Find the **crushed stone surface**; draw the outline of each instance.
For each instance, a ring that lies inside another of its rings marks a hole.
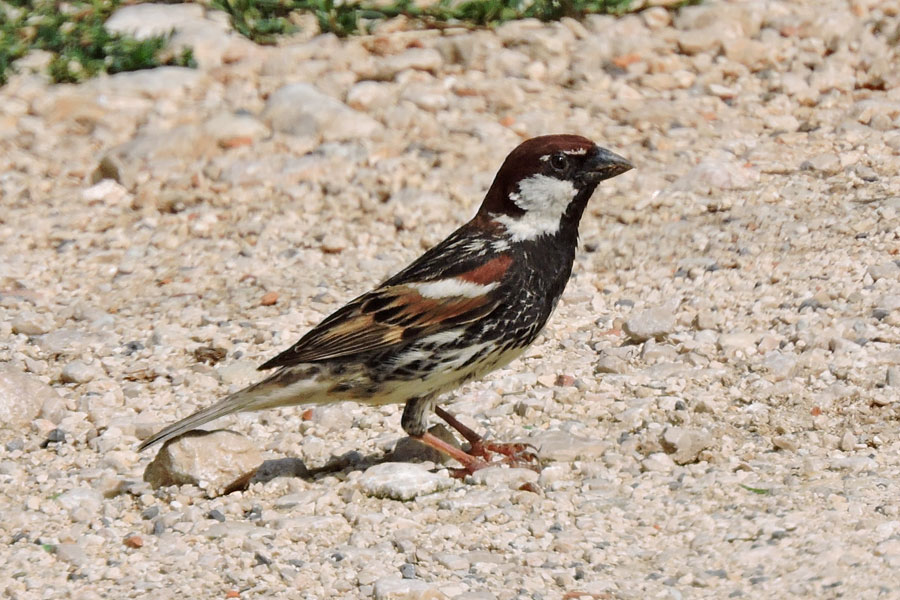
[[[194,46],[200,69],[161,68],[57,86],[25,68],[0,89],[0,411],[0,592],[9,599],[206,598],[552,599],[557,598],[900,598],[900,3],[895,0],[746,0],[556,23],[512,22],[492,31],[416,30],[402,20],[381,24],[372,35],[342,39],[309,30],[269,48],[238,37],[220,13],[193,8],[125,6],[115,18],[116,28],[176,31],[171,43]],[[194,484],[153,488],[142,476],[158,449],[138,454],[135,447],[157,429],[255,380],[254,369],[348,300],[390,275],[472,216],[504,156],[524,137],[577,132],[630,159],[637,168],[600,186],[586,212],[573,277],[548,328],[521,360],[448,396],[448,409],[493,440],[530,442],[545,461],[540,475],[494,469],[468,481],[449,478],[444,464],[377,465],[403,438],[399,406],[291,408],[229,417],[213,425],[240,433],[271,468],[240,491],[214,497]]]

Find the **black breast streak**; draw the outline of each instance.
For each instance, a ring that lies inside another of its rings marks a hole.
[[[510,341],[508,349],[529,345],[543,328],[553,311],[569,279],[574,259],[576,241],[575,236],[567,236],[562,230],[557,236],[515,244],[510,250],[514,259],[501,288],[494,290],[506,299],[492,316],[491,323],[483,334],[483,338]]]
[[[464,366],[470,366],[494,354],[526,346],[532,343],[549,319],[570,277],[577,243],[577,231],[564,229],[548,239],[512,243],[506,251],[513,259],[499,287],[490,292],[501,300],[494,310],[467,324],[472,315],[462,315],[444,320],[442,330],[462,326],[464,331],[454,340],[446,343],[420,342],[418,328],[412,328],[404,332],[402,342],[390,348],[371,353],[364,358],[370,380],[378,383],[393,379],[419,379],[439,365],[445,352],[454,355],[456,351],[474,344],[493,342],[496,346],[485,348],[468,359]],[[429,357],[391,368],[387,367],[411,349],[425,352]],[[381,308],[380,312],[389,312],[392,308]]]

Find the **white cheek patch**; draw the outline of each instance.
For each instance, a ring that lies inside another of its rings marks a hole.
[[[495,221],[504,225],[514,241],[532,240],[544,235],[550,235],[558,231],[562,217],[570,204],[577,194],[577,190],[571,182],[542,175],[535,175],[520,182],[518,193],[510,194],[510,200],[526,213],[517,217],[502,215],[494,217]]]
[[[412,285],[412,286],[422,297],[434,299],[453,297],[465,297],[472,298],[480,296],[489,292],[498,286],[498,282],[483,285],[453,277],[446,279]]]

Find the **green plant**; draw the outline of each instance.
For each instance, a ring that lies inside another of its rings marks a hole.
[[[417,5],[411,0],[396,0],[392,2],[316,0],[213,0],[212,5],[230,14],[236,29],[246,36],[260,43],[273,43],[276,35],[296,30],[290,19],[291,12],[308,12],[315,16],[321,30],[343,36],[369,30],[374,23],[402,15],[420,22],[423,26],[434,27],[450,25],[473,26],[491,26],[507,21],[524,18],[535,18],[545,21],[557,20],[566,16],[579,18],[589,14],[611,13],[618,14],[628,10],[632,0],[487,0],[439,0],[436,4],[423,8]]]
[[[103,24],[122,0],[97,0],[64,3],[44,0],[9,0],[0,6],[0,84],[5,83],[14,61],[24,56],[31,50],[42,50],[51,53],[48,70],[53,82],[78,82],[101,73],[113,73],[151,68],[165,64],[183,66],[196,66],[191,51],[187,50],[176,56],[166,59],[160,58],[161,51],[166,45],[167,37],[157,37],[141,40],[108,31]]]
[[[294,9],[292,0],[212,0],[212,7],[223,11],[231,16],[233,27],[244,36],[258,43],[265,44],[274,44],[276,36],[295,32],[296,28],[290,21],[288,17]]]

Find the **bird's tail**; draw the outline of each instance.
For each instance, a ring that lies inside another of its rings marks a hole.
[[[231,394],[212,406],[201,410],[163,429],[142,442],[139,447],[139,452],[155,444],[167,441],[213,420],[233,413],[259,410],[275,407],[318,402],[317,393],[322,390],[312,379],[301,382],[294,381],[286,384],[283,370],[264,380]]]

